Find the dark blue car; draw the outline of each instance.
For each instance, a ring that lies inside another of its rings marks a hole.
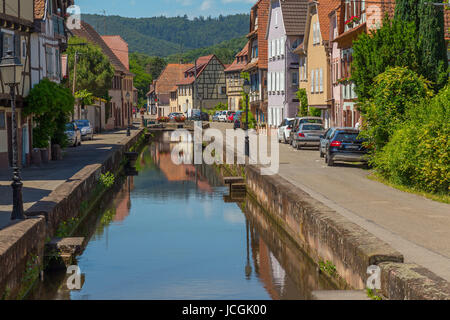
[[[348,128],[333,128],[327,133],[331,133],[322,137],[321,144],[325,150],[321,150],[325,155],[325,161],[328,166],[333,166],[336,161],[351,162],[361,162],[367,164],[367,149],[363,146],[364,140],[359,137],[360,131],[356,129]]]

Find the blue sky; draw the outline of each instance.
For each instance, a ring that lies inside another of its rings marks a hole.
[[[226,15],[238,13],[249,13],[250,9],[257,0],[93,0],[76,0],[75,2],[81,9],[81,13],[103,14],[104,9],[107,15],[118,15],[128,17],[150,17],[163,15],[168,16],[174,16],[187,14],[190,18],[202,15],[206,17],[210,15],[215,17],[221,14]]]

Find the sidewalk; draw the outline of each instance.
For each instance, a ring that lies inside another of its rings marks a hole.
[[[295,150],[284,144],[280,144],[280,164],[279,175],[349,220],[384,241],[403,254],[406,262],[415,263],[424,267],[450,282],[450,205],[433,201],[417,195],[403,192],[367,178],[370,172],[358,166],[350,164],[338,164],[334,167],[328,167],[320,157],[318,151],[313,149]],[[223,130],[231,128],[228,124],[221,124],[213,123],[213,127]]]
[[[126,136],[126,130],[121,130],[95,135],[93,141],[83,141],[81,146],[75,148],[71,147],[64,150],[64,159],[61,161],[51,161],[47,164],[44,164],[40,167],[34,166],[22,169],[21,174],[23,184],[23,198],[25,211],[38,201],[48,195],[86,166],[103,162],[108,156],[110,152],[116,148]],[[1,169],[0,174],[0,230],[11,224],[10,217],[12,209],[12,189],[11,187],[12,169]],[[131,130],[133,132],[138,130]]]

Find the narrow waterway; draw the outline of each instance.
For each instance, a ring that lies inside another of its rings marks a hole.
[[[227,188],[221,184],[221,180],[213,167],[205,166],[176,165],[170,160],[174,144],[159,141],[150,144],[144,148],[137,162],[138,176],[126,178],[98,213],[89,217],[77,231],[77,235],[87,237],[89,241],[78,262],[82,275],[82,290],[70,291],[66,287],[67,275],[63,272],[46,272],[43,282],[38,283],[28,299],[173,299],[311,299],[311,290],[336,288],[316,270],[315,265],[276,230],[249,199],[241,199],[238,203],[230,202]],[[190,156],[189,151],[182,155]]]

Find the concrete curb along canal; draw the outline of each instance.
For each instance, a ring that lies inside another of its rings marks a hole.
[[[36,279],[42,267],[45,243],[54,236],[60,224],[73,218],[79,218],[81,204],[97,200],[92,198],[92,194],[98,184],[101,173],[109,172],[116,173],[123,164],[124,154],[141,141],[144,134],[144,129],[133,132],[130,137],[126,137],[113,149],[102,163],[88,165],[78,172],[55,190],[48,196],[42,199],[25,212],[29,218],[0,231],[0,299],[21,298],[32,285]]]
[[[266,211],[275,222],[318,264],[325,263],[335,268],[337,275],[349,286],[355,289],[362,290],[366,289],[366,282],[370,275],[367,272],[369,266],[376,265],[381,268],[381,293],[385,298],[398,300],[411,299],[450,299],[450,287],[448,282],[424,268],[414,264],[404,263],[404,256],[388,244],[339,214],[312,197],[301,189],[278,175],[270,176],[261,176],[259,166],[251,165],[244,166],[236,165],[227,169],[239,174],[245,170],[247,191]]]

